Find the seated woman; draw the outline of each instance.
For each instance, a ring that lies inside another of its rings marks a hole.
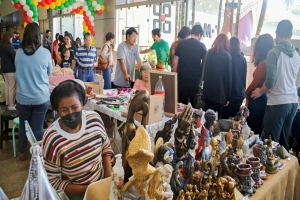
[[[149,70],[151,70],[152,69],[149,63],[143,63],[140,69],[140,70],[138,78],[135,82],[134,87],[133,85],[133,89],[138,90],[148,90],[148,74]]]
[[[106,133],[102,120],[98,114],[92,111],[83,111],[83,106],[86,104],[87,100],[83,83],[81,84],[73,80],[68,80],[59,84],[53,91],[50,97],[50,101],[53,109],[57,111],[60,117],[48,128],[43,137],[44,166],[47,172],[48,178],[55,190],[63,190],[68,195],[70,199],[82,199],[89,184],[104,178],[111,176],[111,159],[113,152],[110,145],[110,141]]]

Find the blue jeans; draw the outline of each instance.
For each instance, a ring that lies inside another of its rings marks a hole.
[[[84,70],[78,67],[78,77],[76,77],[84,82],[94,82],[94,72],[93,70],[95,69],[91,68],[89,69],[91,70]]]
[[[110,89],[112,88],[111,83],[111,73],[113,66],[112,64],[107,70],[102,70],[102,73],[104,81],[104,89]]]
[[[74,66],[73,73],[75,80],[77,78],[76,75],[77,70],[77,66]]]
[[[19,151],[22,155],[26,153],[27,139],[27,137],[25,133],[25,126],[24,121],[27,120],[37,140],[38,141],[42,140],[44,132],[44,124],[45,116],[49,106],[50,102],[48,101],[44,103],[39,105],[23,105],[19,103],[17,103],[16,108],[18,111],[20,121],[19,128],[19,134],[18,139],[19,137],[19,144],[18,142],[19,147]]]

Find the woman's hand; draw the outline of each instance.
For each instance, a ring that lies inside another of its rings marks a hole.
[[[261,88],[256,88],[253,92],[252,91],[251,98],[256,99],[262,96],[263,93],[262,92]]]

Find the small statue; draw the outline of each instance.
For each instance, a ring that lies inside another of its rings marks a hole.
[[[187,187],[187,192],[188,190],[190,197],[191,195],[191,199],[195,199],[194,198],[193,186],[190,184],[188,184]]]
[[[244,144],[244,139],[243,141],[242,137],[240,137],[237,143],[237,153],[236,154],[240,157],[242,162],[244,162],[245,159],[244,158],[243,152],[242,148]]]
[[[170,182],[172,174],[173,168],[172,169],[171,165],[167,164],[166,165],[165,164],[163,168],[162,166],[162,171],[163,175],[162,180],[163,181],[162,188],[162,196],[163,196],[165,200],[172,200],[173,198],[173,191],[171,189]]]
[[[182,181],[183,177],[180,176],[181,173],[179,172],[182,168],[183,167],[183,163],[184,162],[180,161],[175,165],[175,169],[173,171],[171,181],[171,188],[174,193],[175,198],[177,195],[179,198],[180,194],[179,195],[181,188],[182,190],[182,184],[183,186]]]
[[[231,129],[230,129],[226,136],[226,149],[230,148],[228,147],[231,146],[232,148],[231,144],[233,139],[233,135]]]
[[[215,112],[213,110],[209,109],[205,112],[204,116],[205,118],[204,128],[202,125],[201,133],[200,137],[198,139],[198,148],[196,150],[196,159],[199,160],[200,160],[202,154],[201,152],[205,145],[204,144],[204,138],[205,138],[207,134],[210,139],[212,137],[212,133],[211,129],[214,124],[215,121],[217,117]]]
[[[221,169],[219,174],[222,176],[226,175],[229,176],[233,177],[236,181],[238,181],[237,177],[235,175],[234,171],[236,167],[235,166],[239,164],[240,164],[241,159],[238,155],[234,154],[234,153],[233,149],[229,146],[228,150],[221,155],[220,161],[221,165]]]
[[[177,198],[177,200],[185,200],[185,197],[184,190],[180,190],[179,194]]]
[[[205,146],[203,150],[202,151],[202,162],[212,161],[212,147],[210,146],[210,142],[211,140],[208,134],[206,134],[206,136],[204,140],[204,144]]]
[[[271,134],[267,142],[267,147],[266,152],[267,156],[266,165],[266,172],[270,174],[274,174],[278,172],[278,160],[279,160],[278,158],[274,156],[272,148],[272,143]]]
[[[200,108],[199,110],[195,110],[193,113],[193,116],[192,116],[194,128],[197,129],[198,128],[197,124],[198,126],[198,121],[200,117],[200,120],[203,114],[203,110]]]
[[[217,188],[218,194],[220,198],[220,199],[225,200],[233,200],[234,198],[234,190],[236,186],[236,182],[232,177],[228,176],[224,176],[219,178],[218,177],[217,184]]]
[[[212,182],[212,177],[213,176],[209,175],[207,180],[205,184],[205,190],[208,191],[208,198],[212,200],[216,200],[217,198],[217,184]]]
[[[162,143],[164,142],[162,138],[158,138],[158,139],[155,146],[154,153],[156,159],[154,159],[155,161],[155,167],[161,167],[166,164],[168,164],[172,166],[173,161],[173,157],[174,153],[173,149]]]
[[[246,123],[244,126],[243,124],[242,134],[242,138],[244,141],[243,147],[242,147],[244,158],[245,159],[251,155],[251,153],[249,147],[249,143],[250,129],[248,125]]]
[[[202,187],[202,180],[204,173],[203,175],[203,171],[201,171],[201,164],[200,162],[196,160],[194,163],[194,171],[190,174],[189,179],[189,183],[193,185],[195,186],[193,187],[198,187],[196,188],[200,191]]]
[[[251,166],[250,164],[246,164],[242,163],[243,164],[236,165],[236,168],[235,173],[238,177],[239,183],[240,183],[239,186],[240,186],[239,190],[242,194],[246,196],[247,195],[251,196],[252,195],[256,192],[256,190],[254,186],[255,184],[254,179],[253,181],[251,174],[252,176],[252,171]]]
[[[187,144],[186,143],[187,137],[188,137],[190,133],[190,129],[192,125],[192,116],[193,112],[191,104],[189,104],[184,107],[184,111],[179,115],[178,120],[178,126],[175,131],[175,135],[174,142],[176,151],[176,157],[178,161],[183,160],[184,160],[186,152],[187,152],[188,148]]]
[[[160,137],[162,137],[164,141],[164,142],[168,142],[170,140],[171,136],[171,135],[173,132],[174,123],[178,122],[177,121],[177,115],[175,114],[171,120],[168,120],[165,124],[164,128],[160,131],[157,132],[154,140],[154,143],[156,143],[157,139]]]
[[[123,131],[122,138],[122,158],[123,163],[122,163],[124,170],[125,174],[124,175],[124,182],[125,184],[132,175],[132,170],[129,164],[128,163],[127,157],[128,153],[128,148],[132,139],[135,137],[136,131],[136,127],[134,123],[134,115],[136,112],[143,111],[142,123],[141,123],[144,127],[146,123],[146,117],[149,111],[148,104],[149,96],[149,92],[144,90],[138,92],[132,100],[129,109],[126,124]]]
[[[212,137],[211,140],[210,144],[212,149],[211,154],[212,152],[212,159],[214,163],[219,163],[219,160],[220,156],[219,151],[218,142],[216,138]]]

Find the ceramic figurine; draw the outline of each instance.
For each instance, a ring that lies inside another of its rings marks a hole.
[[[240,187],[239,189],[242,194],[246,196],[247,195],[252,196],[256,191],[254,187],[255,183],[253,179],[252,178],[252,172],[251,165],[242,163],[242,164],[237,165],[236,168],[235,172],[237,175],[240,183]]]
[[[219,197],[222,200],[233,200],[234,198],[234,190],[236,186],[237,183],[236,182],[232,177],[228,176],[225,176],[218,178],[217,183],[217,189]]]
[[[246,123],[244,126],[243,124],[242,134],[242,138],[244,141],[243,147],[242,147],[244,158],[245,159],[251,155],[251,153],[249,147],[249,143],[250,129],[248,125]]]
[[[201,166],[200,162],[196,160],[194,163],[194,171],[190,174],[189,179],[189,183],[195,186],[200,191],[202,187],[202,183],[201,183],[204,173],[203,175],[203,171],[201,171]]]
[[[176,130],[175,131],[175,138],[174,136],[175,143],[174,141],[176,152],[176,157],[178,161],[183,160],[184,160],[186,152],[188,150],[186,142],[187,138],[188,137],[190,133],[190,129],[192,125],[192,116],[193,112],[191,104],[189,104],[184,107],[184,111],[179,115],[178,120],[178,126]]]
[[[267,157],[266,162],[266,172],[270,174],[273,174],[278,172],[278,158],[274,156],[272,148],[272,141],[271,136],[270,136],[267,142],[267,146],[266,153]]]
[[[172,169],[171,165],[167,164],[162,168],[163,172],[162,170],[163,175],[162,179],[163,183],[161,187],[162,189],[162,195],[164,198],[164,200],[172,200],[173,198],[173,191],[171,189],[170,182],[172,174],[173,168]]]
[[[149,96],[149,92],[148,92],[144,90],[137,93],[132,100],[129,107],[127,119],[126,124],[123,131],[122,138],[122,150],[123,166],[125,174],[124,177],[124,182],[125,184],[132,175],[132,170],[128,163],[127,155],[130,142],[135,136],[136,132],[136,127],[134,123],[134,115],[136,112],[143,111],[142,125],[145,125],[145,120],[149,110],[148,105]]]
[[[207,134],[210,139],[212,137],[212,133],[211,129],[214,124],[215,121],[217,117],[215,112],[213,110],[209,109],[204,113],[205,120],[204,127],[202,126],[201,134],[199,138],[198,139],[198,148],[196,150],[196,159],[199,160],[200,160],[202,154],[201,151],[205,146],[204,143],[204,138],[205,138]]]
[[[260,159],[257,157],[249,157],[248,159],[247,157],[246,163],[251,165],[252,169],[252,179],[253,179],[255,183],[254,187],[257,188],[259,188],[261,185],[262,187],[263,181],[260,176],[260,170],[262,166],[260,162]]]
[[[244,158],[242,148],[244,143],[244,139],[243,141],[242,137],[240,137],[237,143],[237,150],[236,154],[240,157],[242,162],[244,162]]]
[[[212,137],[210,142],[211,148],[212,159],[214,163],[219,163],[220,156],[218,144],[218,140],[216,138]]]
[[[202,162],[204,162],[211,161],[212,159],[212,147],[210,146],[210,142],[211,140],[208,134],[207,134],[204,140],[204,144],[205,146],[203,150],[202,151]]]
[[[170,198],[170,194],[158,188],[164,183],[164,176],[169,176],[172,172],[172,167],[167,164],[162,167],[156,168],[152,167],[149,163],[153,159],[154,155],[151,151],[151,143],[149,135],[145,128],[141,125],[137,130],[135,136],[130,143],[128,148],[127,157],[128,163],[132,169],[133,176],[130,179],[124,186],[122,189],[123,192],[126,192],[133,185],[139,193],[147,198],[154,199]]]
[[[179,193],[182,188],[183,182],[182,184],[183,180],[182,182],[183,179],[183,176],[179,176],[181,175],[180,170],[181,170],[183,166],[183,163],[184,162],[180,161],[175,165],[175,169],[173,171],[171,179],[171,188],[174,193],[174,197],[179,196]]]
[[[158,138],[158,139],[155,146],[154,150],[155,162],[154,160],[155,167],[161,167],[166,164],[168,164],[172,166],[173,161],[173,157],[174,153],[173,149],[162,143],[164,143],[164,142],[162,138]]]
[[[255,144],[252,148],[252,150],[254,157],[258,157],[259,158],[261,163],[264,165],[265,165],[266,161],[266,149],[264,145],[262,144]]]
[[[232,148],[231,144],[233,139],[233,135],[231,131],[231,129],[230,129],[226,136],[226,148],[227,150],[230,145]]]
[[[160,137],[162,137],[164,141],[164,142],[168,142],[170,139],[173,132],[174,123],[178,122],[177,121],[177,115],[175,114],[172,119],[167,121],[164,126],[164,128],[160,131],[157,132],[154,140],[154,143],[156,143],[157,139]]]

